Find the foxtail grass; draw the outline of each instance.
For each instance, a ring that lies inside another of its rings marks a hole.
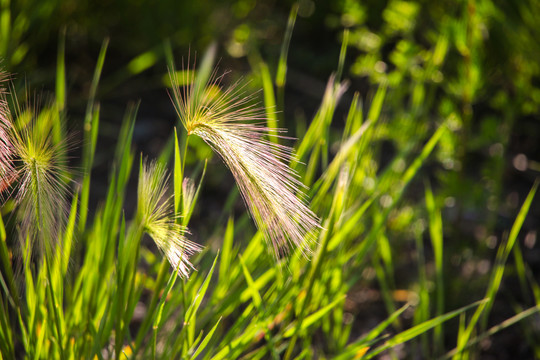
[[[155,242],[158,247],[165,255],[174,269],[177,270],[179,275],[187,278],[193,266],[189,261],[189,257],[201,251],[201,247],[195,243],[190,241],[186,238],[187,228],[182,225],[177,223],[173,208],[172,199],[167,195],[168,189],[168,182],[169,176],[164,165],[155,161],[149,162],[145,160],[142,165],[139,177],[138,191],[137,221],[144,230]]]
[[[259,230],[263,232],[276,257],[287,254],[299,247],[304,254],[308,254],[320,228],[319,218],[309,209],[303,192],[304,186],[299,180],[296,172],[287,165],[294,156],[291,148],[268,140],[266,135],[280,131],[263,125],[266,118],[265,109],[257,104],[254,94],[246,94],[245,85],[238,81],[227,87],[222,86],[223,75],[219,76],[215,68],[205,83],[201,85],[196,81],[194,71],[182,71],[183,78],[171,70],[169,74],[173,86],[172,99],[178,116],[188,135],[198,135],[220,156],[232,173],[245,203]],[[187,84],[184,88],[179,84]]]
[[[53,137],[53,129],[55,122],[59,121],[58,114],[50,108],[45,108],[39,111],[33,106],[29,105],[24,108],[20,106],[16,97],[13,93],[14,113],[9,110],[5,92],[0,100],[1,123],[0,128],[0,147],[2,147],[2,155],[0,155],[2,191],[13,183],[13,188],[10,193],[13,197],[18,207],[18,213],[21,226],[21,238],[37,242],[37,250],[42,251],[55,247],[68,214],[67,199],[69,179],[65,175],[67,171],[66,156],[68,141],[54,142]]]
[[[7,89],[3,86],[6,82],[7,76],[5,73],[0,72],[0,201],[2,198],[2,194],[9,186],[14,179],[15,175],[15,171],[12,164],[13,158],[13,147],[10,136],[10,130],[12,127],[9,108],[6,98]]]

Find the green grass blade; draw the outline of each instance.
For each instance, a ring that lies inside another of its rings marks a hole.
[[[278,143],[277,130],[278,126],[278,122],[276,114],[276,103],[274,89],[270,72],[267,65],[261,59],[258,65],[258,69],[262,79],[263,86],[264,102],[266,114],[267,126],[270,130],[268,132],[268,139],[274,143]]]
[[[335,84],[334,76],[331,76],[327,84],[321,105],[313,120],[302,139],[297,145],[296,155],[297,157],[291,161],[291,167],[295,168],[304,158],[317,142],[321,141],[325,143],[324,150],[326,155],[327,145],[326,141],[328,138],[328,129],[332,121],[336,107],[347,87],[345,84]]]
[[[15,281],[14,274],[11,263],[9,254],[9,250],[6,241],[7,237],[3,219],[0,212],[0,259],[2,266],[2,271],[1,275],[5,278],[9,292],[5,291],[9,296],[8,298],[11,303],[18,308],[21,306],[20,299],[16,285]]]
[[[297,331],[304,331],[311,326],[321,319],[345,299],[345,295],[343,295],[314,313],[306,317],[302,324],[300,329],[297,329],[297,323],[293,323],[285,332],[283,335],[285,337],[290,337]]]
[[[440,139],[442,135],[446,130],[446,125],[441,125],[424,146],[421,152],[403,174],[401,181],[394,194],[392,194],[392,204],[384,210],[383,214],[371,229],[365,240],[360,243],[357,250],[356,248],[353,252],[358,260],[362,261],[368,251],[375,242],[378,237],[379,232],[383,226],[390,212],[401,198],[407,186],[419,170]]]
[[[175,214],[180,214],[180,206],[182,202],[182,192],[183,172],[183,168],[182,159],[180,153],[180,149],[178,141],[178,137],[176,128],[175,126],[174,135],[174,140],[175,145],[174,156],[174,172],[173,176],[174,194],[174,204]]]
[[[173,271],[169,278],[168,282],[159,302],[157,314],[156,313],[153,328],[153,333],[152,350],[153,356],[155,359],[155,354],[157,338],[157,334],[159,329],[162,317],[165,302],[169,295],[176,281],[178,274],[178,269],[175,270],[177,271]],[[162,262],[162,267],[166,264],[168,269],[168,262],[164,259]]]
[[[370,343],[374,340],[378,338],[383,331],[389,326],[396,321],[401,314],[411,306],[408,304],[406,304],[397,310],[393,313],[385,320],[379,324],[373,329],[364,337],[348,346],[343,353],[335,357],[336,360],[345,360],[353,358],[358,354],[364,354],[369,348]]]
[[[264,310],[262,303],[262,299],[258,290],[254,283],[253,279],[247,268],[245,263],[241,255],[239,255],[240,265],[241,263],[243,273],[247,283],[249,292],[252,299],[253,303],[259,312],[263,312]]]
[[[86,226],[88,207],[90,180],[90,174],[93,162],[98,131],[99,117],[99,106],[96,106],[95,100],[99,82],[103,68],[109,41],[107,38],[102,44],[94,72],[89,94],[84,123],[83,163],[83,170],[84,174],[81,195],[79,223],[79,232],[82,233]]]
[[[2,0],[0,3],[1,7],[0,8],[0,56],[3,58],[7,56],[10,43],[11,35],[10,37],[12,24],[11,15],[11,11],[10,0]]]
[[[15,359],[13,336],[10,324],[7,307],[2,298],[0,298],[0,354],[5,357],[9,359]]]
[[[291,8],[289,16],[286,30],[283,42],[282,42],[279,60],[276,75],[276,86],[279,88],[284,88],[286,81],[287,65],[288,51],[290,44],[294,27],[298,12],[299,4],[295,3]]]
[[[375,121],[380,118],[383,104],[386,96],[387,88],[387,84],[383,82],[379,87],[371,103],[367,118],[367,121]]]
[[[349,41],[349,30],[348,28],[344,30],[342,38],[342,44],[341,48],[340,53],[336,75],[336,82],[340,82],[342,77],[345,60]]]
[[[217,52],[217,44],[213,41],[207,48],[197,70],[197,73],[195,79],[195,89],[203,88],[210,78],[213,71],[216,56]],[[198,90],[194,90],[194,93],[197,93]]]
[[[219,256],[219,252],[218,252],[210,269],[205,279],[198,290],[192,302],[188,308],[186,312],[185,323],[189,323],[199,308],[208,288],[211,279],[214,271],[215,265]]]
[[[227,225],[223,239],[221,256],[219,270],[219,276],[218,289],[215,290],[220,291],[217,296],[218,299],[226,295],[228,291],[228,285],[231,281],[230,273],[230,269],[232,260],[232,249],[234,234],[234,218],[230,217],[227,223]]]
[[[93,112],[93,108],[95,104],[95,100],[97,92],[98,86],[101,76],[104,64],[106,54],[109,42],[108,38],[103,41],[98,57],[92,80],[88,97],[88,101],[86,110],[85,121],[85,126],[90,123]]]
[[[534,184],[523,204],[518,214],[510,231],[506,244],[501,244],[496,257],[494,269],[487,289],[485,298],[489,299],[477,309],[473,315],[465,331],[458,338],[457,353],[460,354],[463,350],[465,346],[469,341],[477,322],[483,317],[483,327],[485,325],[496,295],[500,287],[506,266],[506,261],[516,241],[526,216],[529,210],[539,185],[540,181],[537,180]]]
[[[326,196],[333,182],[336,178],[343,164],[354,151],[357,150],[359,141],[368,129],[372,126],[373,122],[369,121],[362,125],[362,127],[357,131],[343,144],[338,152],[319,180],[314,186],[314,188],[317,193],[316,197],[313,200],[313,206],[317,207],[321,202],[324,196]]]
[[[531,316],[540,312],[540,307],[536,306],[519,313],[495,326],[492,327],[485,332],[476,337],[471,339],[463,346],[461,350],[455,348],[444,355],[441,359],[448,359],[454,357],[464,350],[477,344],[495,334],[505,329],[518,323]]]
[[[147,311],[147,313],[136,336],[133,348],[133,357],[135,357],[141,348],[142,343],[152,323],[154,317],[154,313],[159,301],[159,302],[164,301],[165,297],[161,297],[161,291],[169,270],[170,265],[167,259],[163,259],[160,266],[156,280],[154,285],[152,297],[149,305]]]
[[[190,358],[193,359],[197,359],[197,358],[207,346],[211,339],[212,339],[215,332],[217,328],[221,321],[222,317],[220,317],[217,322],[214,326],[208,333],[193,353]]]
[[[56,102],[57,108],[59,113],[63,113],[66,105],[66,82],[65,59],[65,39],[66,31],[64,27],[60,32],[58,43],[57,57],[56,78]],[[61,136],[63,134],[57,134],[57,136]],[[61,138],[58,138],[57,141],[58,142]]]
[[[426,182],[425,198],[429,221],[429,230],[431,241],[433,247],[436,277],[435,285],[436,287],[436,308],[435,315],[438,316],[442,315],[444,308],[444,295],[443,258],[443,228],[441,210],[436,206],[434,197],[430,185]],[[437,326],[434,330],[434,338],[437,349],[442,349],[444,336],[442,326]]]
[[[440,316],[436,317],[402,332],[389,339],[382,345],[376,348],[371,352],[367,354],[366,359],[370,359],[384,351],[402,343],[406,342],[449,320],[459,315],[472,308],[477,307],[488,300],[482,300],[463,307]]]

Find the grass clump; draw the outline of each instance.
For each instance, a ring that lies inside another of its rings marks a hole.
[[[3,89],[0,107],[0,188],[2,195],[0,224],[0,358],[69,359],[294,359],[443,358],[470,359],[485,356],[489,340],[510,330],[517,332],[525,355],[540,356],[533,320],[540,310],[540,289],[524,250],[536,239],[533,231],[524,236],[528,214],[534,212],[537,183],[517,198],[514,212],[497,225],[503,228],[501,236],[487,248],[482,239],[455,236],[466,218],[482,229],[490,229],[492,219],[479,217],[469,207],[453,207],[460,202],[456,188],[469,174],[456,170],[471,145],[456,140],[474,137],[472,121],[480,86],[467,94],[461,86],[481,73],[473,71],[480,52],[473,52],[461,71],[445,71],[444,60],[454,45],[449,35],[472,31],[457,47],[479,46],[478,33],[463,21],[450,22],[455,30],[433,35],[422,46],[437,46],[417,56],[412,43],[415,23],[401,20],[421,14],[422,9],[402,1],[385,4],[383,35],[378,38],[362,25],[344,31],[336,70],[321,87],[312,119],[284,107],[291,77],[303,81],[287,64],[295,19],[308,13],[301,3],[293,6],[277,66],[251,51],[251,82],[230,81],[212,68],[216,47],[211,47],[198,68],[175,71],[170,43],[137,57],[107,83],[109,90],[128,73],[158,64],[163,53],[168,59],[170,73],[162,63],[157,79],[167,78],[179,127],[155,160],[141,157],[138,167],[136,138],[140,133],[137,105],[128,105],[119,130],[107,124],[99,88],[109,42],[105,40],[98,56],[82,121],[82,159],[69,157],[64,123],[70,107],[64,43],[59,44],[55,101],[46,107],[20,110]],[[347,90],[355,84],[345,79],[348,47],[371,48],[375,55],[358,58],[351,68],[376,83],[367,95]],[[108,177],[101,197],[94,172],[98,163],[108,166]],[[227,184],[208,146],[222,159],[237,184]],[[276,126],[277,119],[290,125],[293,119],[298,140],[286,138]],[[340,18],[350,24],[362,21],[362,7],[344,3],[355,15]],[[98,143],[108,137],[116,140],[114,155],[103,154]],[[35,239],[48,245],[42,262],[29,255],[39,246]],[[230,192],[222,203],[214,199],[217,189]],[[383,46],[377,41],[392,41],[403,35],[409,40]],[[395,66],[384,68],[389,48]],[[496,147],[491,147],[494,161],[503,164]],[[444,76],[455,76],[459,79],[447,84]],[[483,247],[483,254],[469,250],[473,246]],[[486,267],[480,256],[494,259]],[[507,292],[508,283],[519,284]],[[261,85],[262,94],[251,89]]]

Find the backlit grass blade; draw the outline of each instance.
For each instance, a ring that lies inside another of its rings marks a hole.
[[[71,256],[72,247],[74,239],[74,230],[77,217],[77,208],[79,196],[78,191],[73,198],[70,212],[66,227],[63,235],[63,239],[61,253],[61,273],[64,277],[67,272],[69,263]]]
[[[206,49],[204,54],[200,62],[195,79],[194,78],[195,83],[194,85],[196,89],[203,89],[208,82],[212,75],[214,67],[215,60],[217,53],[217,43],[212,42]],[[189,65],[189,58],[188,63]]]
[[[382,107],[384,100],[386,96],[387,88],[387,83],[382,83],[377,90],[373,99],[371,102],[369,110],[367,116],[367,121],[375,121],[381,117]]]
[[[184,166],[180,153],[180,147],[178,141],[178,137],[177,132],[175,127],[174,134],[174,145],[175,143],[174,152],[174,171],[173,175],[174,197],[174,208],[175,214],[180,214],[182,199],[183,168]]]
[[[161,323],[165,302],[169,295],[176,281],[180,269],[176,269],[176,271],[173,271],[169,278],[169,279],[161,297],[157,308],[157,312],[155,315],[155,319],[153,325],[152,350],[153,358],[155,358],[156,350],[157,336]]]
[[[234,220],[231,216],[227,222],[227,226],[224,233],[222,246],[220,263],[219,268],[219,280],[218,285],[216,290],[218,293],[217,298],[225,297],[229,289],[228,285],[231,281],[230,273],[230,269],[233,257],[233,253],[232,249],[234,234],[235,233],[234,226]]]
[[[247,283],[250,296],[254,305],[257,310],[256,318],[263,319],[266,313],[266,308],[263,303],[261,295],[258,289],[255,285],[255,283],[241,255],[239,255],[240,264],[241,264],[243,273]],[[267,349],[271,352],[274,359],[279,359],[279,355],[276,351],[276,347],[275,342],[272,336],[268,331],[264,331],[264,337],[267,342]]]
[[[338,152],[319,180],[315,185],[314,188],[317,193],[313,201],[314,206],[317,206],[327,194],[333,181],[337,176],[343,164],[347,159],[358,147],[358,143],[367,130],[372,126],[373,122],[368,121],[363,124],[361,128],[356,131],[340,148]]]
[[[2,272],[1,276],[4,277],[4,281],[8,283],[6,284],[7,288],[5,293],[9,295],[8,299],[13,306],[20,308],[21,304],[15,280],[13,269],[11,263],[9,254],[9,250],[6,241],[7,237],[3,219],[0,212],[0,259],[2,266]]]
[[[268,135],[269,140],[275,143],[279,143],[277,135],[278,123],[276,112],[276,103],[274,89],[274,85],[268,67],[264,61],[260,60],[259,63],[259,72],[262,79],[266,117],[267,126],[269,130]]]
[[[4,0],[1,2],[0,13],[0,55],[5,57],[8,53],[8,49],[10,44],[10,39],[13,39],[10,35],[12,27],[12,18],[11,13],[10,0]]]
[[[197,347],[197,348],[190,357],[190,359],[197,359],[200,354],[204,351],[208,344],[212,339],[215,332],[217,328],[220,323],[222,318],[220,317],[212,329],[209,331],[205,337]]]
[[[443,228],[441,210],[436,206],[434,197],[430,185],[426,182],[425,198],[429,221],[429,231],[433,248],[435,265],[436,279],[435,283],[436,291],[436,310],[435,315],[438,316],[442,315],[444,308],[444,281],[443,274],[444,270],[443,259]],[[444,335],[442,326],[437,326],[434,330],[434,338],[438,349],[442,349]]]
[[[154,285],[153,294],[147,309],[147,313],[136,335],[133,347],[133,357],[135,357],[141,349],[142,344],[146,335],[152,324],[156,325],[154,317],[157,306],[163,307],[167,296],[162,296],[163,286],[165,283],[170,266],[167,260],[163,259],[160,266]],[[174,271],[169,278],[169,282],[166,286],[170,285],[172,290],[173,281],[170,278],[176,278],[177,271]],[[155,332],[156,334],[158,329],[156,326]]]
[[[349,33],[350,33],[349,29],[345,29],[343,32],[342,39],[342,43],[338,64],[336,75],[336,82],[342,81],[341,80],[347,51],[349,40]]]
[[[66,101],[66,81],[65,58],[65,28],[60,31],[58,42],[57,59],[56,76],[55,103],[57,110],[58,117],[60,118],[64,116]],[[66,134],[64,134],[60,121],[56,121],[53,127],[54,139],[55,143],[60,143],[65,138]]]
[[[252,299],[252,301],[255,306],[259,311],[259,313],[263,311],[262,304],[262,299],[258,290],[255,286],[253,279],[247,268],[241,255],[239,255],[240,264],[241,264],[244,276],[246,280],[248,287],[249,292]]]
[[[463,313],[472,308],[478,307],[486,302],[486,300],[482,300],[434,318],[406,330],[385,341],[385,343],[379,347],[375,348],[366,355],[365,359],[370,359],[384,351],[402,343],[406,342],[447,321]]]
[[[374,328],[366,335],[359,340],[347,346],[344,352],[335,357],[336,360],[345,360],[353,358],[358,354],[363,354],[368,351],[371,343],[379,337],[386,328],[396,321],[397,318],[406,310],[410,308],[410,304],[406,304],[396,311],[390,315],[387,319],[383,321]]]
[[[99,105],[95,105],[93,114],[89,126],[90,128],[88,133],[85,129],[85,143],[83,146],[83,165],[85,173],[84,172],[81,189],[81,201],[80,206],[78,227],[79,233],[83,232],[86,226],[90,188],[91,170],[95,153],[98,133],[99,123],[100,107]]]
[[[303,331],[318,321],[338,305],[344,301],[345,297],[344,294],[342,297],[338,298],[329,304],[320,309],[314,313],[306,317],[302,324],[300,329],[297,331]],[[283,335],[285,337],[291,337],[297,330],[297,324],[293,323],[285,332]]]
[[[415,235],[416,249],[417,253],[418,283],[418,305],[415,310],[413,321],[413,325],[415,325],[426,321],[430,318],[431,314],[432,303],[430,297],[430,290],[428,280],[425,251],[422,234],[418,231]],[[422,351],[427,354],[431,353],[429,344],[433,341],[428,338],[428,334],[422,334],[420,340],[419,346],[422,346]],[[439,351],[436,348],[435,351]]]
[[[200,287],[197,292],[195,297],[194,297],[193,301],[188,308],[186,312],[185,321],[186,324],[189,324],[191,320],[196,313],[199,308],[206,293],[211,279],[213,274],[214,269],[219,255],[219,252],[214,259],[212,266],[209,271]]]
[[[299,314],[296,328],[288,345],[284,358],[288,360],[292,355],[304,321],[313,296],[313,290],[315,283],[320,276],[322,267],[325,260],[328,255],[328,246],[329,240],[334,231],[337,221],[341,216],[343,208],[343,200],[348,189],[348,180],[347,176],[342,176],[336,185],[332,205],[329,214],[325,222],[325,227],[320,236],[320,240],[313,261],[310,265],[309,272],[305,285],[305,298],[299,305]],[[348,175],[347,171],[344,170],[344,174]]]
[[[13,335],[11,330],[10,321],[7,315],[8,313],[7,308],[8,304],[5,304],[2,298],[0,298],[0,354],[4,354],[4,356],[9,359],[15,359],[15,353],[12,345],[13,343]],[[0,273],[0,277],[2,276]]]
[[[380,220],[375,223],[367,236],[365,240],[363,240],[353,252],[360,262],[376,240],[380,230],[383,226],[390,212],[401,198],[406,188],[434,148],[443,134],[447,129],[445,125],[441,125],[435,132],[424,146],[420,153],[406,170],[401,178],[399,186],[391,196],[392,203],[383,212]]]
[[[291,168],[295,169],[298,164],[304,160],[309,150],[313,148],[314,144],[319,141],[324,141],[326,144],[327,131],[332,121],[336,107],[348,86],[346,83],[335,84],[335,77],[331,76],[327,83],[322,102],[315,116],[301,141],[297,145],[296,157],[291,160]]]
[[[92,115],[94,111],[93,109],[95,105],[96,101],[95,102],[99,82],[100,80],[104,64],[106,54],[109,43],[109,39],[107,37],[103,42],[99,53],[90,88],[85,116],[85,130],[91,120]]]
[[[270,269],[253,281],[250,287],[243,290],[240,294],[239,299],[241,302],[245,302],[249,300],[252,296],[252,292],[255,291],[258,293],[263,287],[269,285],[270,281],[275,280],[276,274],[276,269]]]
[[[81,190],[81,199],[80,204],[78,229],[80,234],[85,230],[86,225],[90,187],[91,170],[92,168],[97,139],[99,123],[99,106],[95,100],[98,86],[104,64],[107,49],[109,41],[105,39],[102,44],[92,79],[85,116],[84,127],[83,153],[82,157],[83,169],[83,178]]]
[[[537,180],[534,184],[523,204],[513,224],[506,242],[501,244],[498,250],[493,271],[486,292],[486,297],[487,301],[480,306],[475,312],[465,330],[458,338],[457,350],[457,354],[460,354],[469,340],[479,320],[482,320],[482,326],[485,327],[486,323],[497,293],[500,287],[506,266],[506,262],[511,251],[516,242],[517,238],[535,195],[539,185],[540,181]]]
[[[499,324],[492,327],[486,331],[471,339],[463,346],[461,350],[455,348],[444,355],[441,359],[449,359],[459,354],[459,352],[467,349],[477,344],[495,334],[501,331],[518,323],[531,316],[540,312],[540,307],[536,306],[519,313],[504,321]]]
[[[278,91],[283,91],[286,82],[287,64],[288,52],[296,19],[298,12],[299,4],[295,3],[291,8],[283,41],[281,45],[280,57],[279,58],[275,81]]]

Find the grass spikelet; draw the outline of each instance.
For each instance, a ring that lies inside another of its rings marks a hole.
[[[0,71],[0,200],[3,200],[3,193],[15,179],[16,172],[13,166],[13,145],[10,138],[10,131],[12,127],[9,108],[6,98],[6,91],[3,85],[7,79],[7,75]]]
[[[190,209],[193,204],[195,197],[196,190],[195,185],[192,179],[188,178],[184,178],[183,182],[182,183],[182,193],[183,209],[187,209],[186,210]]]
[[[144,161],[139,177],[138,190],[138,195],[137,218],[146,233],[150,235],[158,247],[166,256],[173,267],[178,271],[179,275],[186,278],[189,276],[189,272],[193,267],[189,260],[191,256],[203,250],[199,245],[188,240],[185,236],[187,229],[175,221],[174,211],[171,199],[167,196],[168,188],[167,184],[169,176],[164,166],[154,161],[150,162]]]
[[[54,143],[52,136],[52,130],[55,121],[59,121],[57,114],[49,109],[45,108],[38,112],[34,107],[29,106],[22,110],[15,95],[11,94],[15,112],[11,111],[6,97],[7,91],[2,85],[7,79],[6,75],[0,73],[0,189],[2,200],[12,195],[18,207],[18,214],[21,224],[21,240],[30,239],[32,246],[28,248],[42,252],[50,250],[56,246],[67,215],[66,199],[69,180],[65,178],[66,170],[65,154],[67,149],[66,142]],[[11,191],[5,191],[13,184]]]
[[[199,136],[219,154],[234,176],[241,194],[257,226],[264,234],[276,257],[289,253],[291,249],[299,247],[305,255],[310,252],[310,245],[314,240],[320,225],[318,217],[308,208],[301,190],[304,186],[298,179],[297,174],[286,164],[293,156],[291,148],[271,142],[265,136],[278,130],[264,126],[266,115],[264,109],[254,101],[254,95],[245,94],[245,86],[238,81],[224,90],[221,85],[223,75],[218,76],[215,68],[205,86],[198,86],[195,80],[193,71],[182,71],[184,78],[179,80],[177,73],[170,71],[171,82],[173,86],[173,102],[179,118],[188,133]],[[180,84],[188,84],[181,89]]]
[[[58,235],[63,227],[68,211],[66,199],[69,191],[68,186],[70,180],[65,177],[67,165],[65,159],[67,148],[66,142],[54,144],[52,136],[52,124],[55,120],[51,111],[44,110],[37,114],[31,107],[18,114],[20,129],[11,128],[9,132],[13,150],[14,159],[13,163],[18,181],[15,198],[16,202],[19,206],[19,214],[22,224],[23,233],[40,240],[39,246],[56,246]]]

